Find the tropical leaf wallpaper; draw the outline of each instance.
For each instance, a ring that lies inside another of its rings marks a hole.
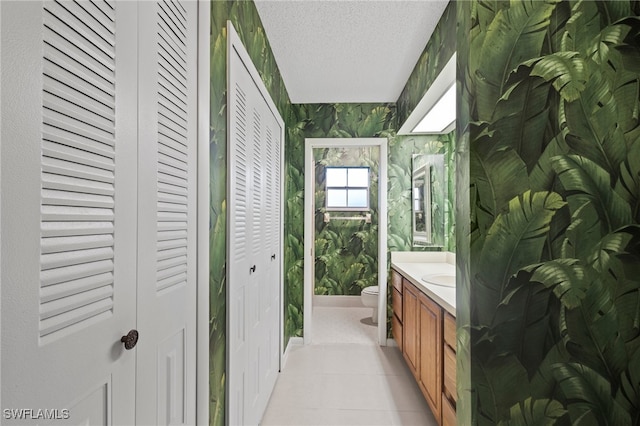
[[[455,252],[455,170],[455,131],[445,135],[415,135],[405,136],[399,135],[389,140],[388,186],[388,248],[389,252],[394,251],[417,251],[442,250]],[[412,176],[412,157],[417,154],[444,154],[447,186],[443,209],[445,234],[442,247],[414,247],[412,237],[412,219],[411,198]]]
[[[426,46],[415,66],[404,88],[397,101],[397,115],[399,128],[407,119],[456,50],[456,30],[457,26],[456,15],[456,1],[451,1],[445,9]]]
[[[459,384],[458,418],[461,424],[498,425],[640,425],[640,34],[640,3],[635,1],[474,1],[458,3],[458,87],[460,98],[456,160],[459,173],[457,218],[458,222],[458,272],[461,278],[458,298]]]
[[[391,104],[303,104],[292,105],[290,119],[287,131],[288,137],[285,149],[285,163],[287,175],[285,186],[285,273],[285,334],[287,338],[293,336],[302,336],[303,326],[304,216],[304,150],[305,138],[374,137],[394,137],[396,129],[395,106]],[[326,279],[322,281],[327,272],[321,265],[322,261],[317,259],[316,278],[320,282],[341,291],[344,286],[332,283]],[[376,256],[365,261],[365,257],[370,250],[365,246],[364,254],[361,248],[353,247],[353,260],[361,256],[359,264],[377,264]],[[371,225],[365,225],[361,238],[355,237],[353,246],[367,240],[370,247],[376,238],[371,231]],[[360,280],[362,286],[365,267],[354,266],[352,270],[355,281]],[[347,247],[351,236],[347,235],[335,236],[336,244],[348,243],[338,247]],[[334,276],[340,272],[329,270],[329,276]],[[346,291],[357,291],[349,284],[352,289]],[[324,236],[329,236],[328,229]],[[372,155],[372,161],[377,160]]]
[[[450,186],[454,181],[455,168],[453,150],[455,144],[454,132],[448,135],[416,136],[396,136],[397,122],[395,104],[304,104],[291,106],[291,115],[287,121],[289,125],[287,129],[288,138],[285,153],[287,176],[285,184],[285,307],[285,336],[301,336],[303,328],[303,282],[304,260],[303,250],[304,242],[304,138],[377,137],[388,137],[389,143],[388,177],[389,181],[387,199],[389,213],[388,250],[409,251],[413,249],[412,244],[410,192],[411,188],[411,154],[423,153],[428,154],[445,153]],[[448,248],[455,248],[454,209],[448,206],[446,233],[449,237]],[[374,233],[364,234],[360,236],[369,241],[375,240]],[[321,274],[327,271],[321,267],[316,270],[317,279],[322,279]],[[448,198],[448,205],[453,207],[453,198]],[[361,244],[357,236],[353,244]],[[455,193],[449,190],[451,196]],[[365,276],[360,272],[359,277]]]
[[[314,159],[316,163],[315,178],[315,278],[314,295],[359,295],[364,287],[378,285],[378,195],[379,149],[375,147],[364,147],[362,148],[330,148],[314,149]],[[371,222],[339,220],[340,216],[362,216],[366,212],[338,211],[330,211],[331,221],[327,223],[323,222],[326,209],[326,167],[341,166],[369,167],[370,182],[369,187],[369,198]]]

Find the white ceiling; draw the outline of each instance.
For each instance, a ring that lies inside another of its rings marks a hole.
[[[396,102],[420,55],[423,51],[449,0],[254,0],[292,103],[343,103]]]

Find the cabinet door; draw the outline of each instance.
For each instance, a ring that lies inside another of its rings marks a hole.
[[[442,400],[442,419],[441,426],[457,426],[456,413],[455,409],[449,400],[443,395]]]
[[[431,408],[436,419],[440,418],[441,414],[442,365],[442,310],[437,304],[427,297],[420,293],[419,300],[419,360],[420,364],[419,377],[419,384]]]
[[[401,321],[403,313],[402,302],[402,293],[397,290],[396,288],[392,288],[392,304],[393,308],[392,323],[392,333],[395,340],[398,345],[401,353],[403,349],[402,341],[403,337],[402,333],[402,323]]]
[[[418,315],[418,295],[417,291],[412,285],[405,281],[403,287],[403,353],[409,367],[413,374],[417,376],[419,366],[418,361],[419,346],[418,335],[419,330]]]

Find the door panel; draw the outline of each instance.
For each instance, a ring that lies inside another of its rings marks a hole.
[[[138,156],[139,179],[138,236],[138,302],[137,320],[140,337],[137,352],[136,420],[138,424],[170,425],[195,423],[195,343],[196,265],[196,123],[197,3],[193,1],[160,1],[156,2],[138,2],[140,28],[139,91],[140,95]]]
[[[159,344],[157,357],[158,361],[157,366],[158,387],[156,408],[157,412],[158,424],[166,425],[181,424],[185,424],[188,416],[185,398],[185,383],[188,383],[185,358],[186,348],[186,341],[185,330],[183,329]]]
[[[2,286],[2,386],[3,408],[68,409],[71,424],[88,418],[90,424],[129,423],[134,422],[135,352],[125,352],[119,338],[135,325],[135,232],[136,188],[136,79],[135,8],[126,3],[54,2],[2,2],[2,63],[11,65],[11,72],[2,72],[1,178]]]
[[[413,290],[413,288],[406,280],[403,284],[403,329],[403,354],[408,363],[408,365],[413,374],[416,375],[420,366],[418,357],[419,351],[419,342],[418,338],[419,328],[418,316],[419,312],[417,290]]]
[[[442,366],[442,308],[423,294],[419,295],[419,315],[420,367],[418,380],[419,385],[429,404],[436,419],[440,418],[441,414]]]

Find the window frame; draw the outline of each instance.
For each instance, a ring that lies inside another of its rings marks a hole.
[[[370,200],[371,178],[371,168],[368,166],[327,166],[325,169],[325,207],[326,211],[371,211]],[[346,170],[346,186],[329,186],[327,182],[327,171],[330,169],[342,169]],[[349,186],[349,169],[362,169],[367,171],[367,186]],[[362,207],[349,207],[349,190],[366,190],[366,206]],[[328,206],[329,190],[346,190],[346,206]]]

